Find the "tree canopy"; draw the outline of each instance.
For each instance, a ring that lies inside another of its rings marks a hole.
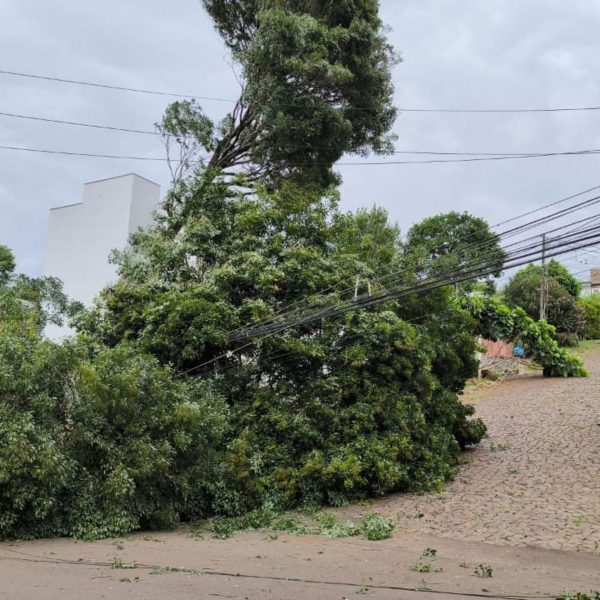
[[[292,0],[202,0],[225,44],[232,53],[232,58],[239,72],[241,91],[233,110],[217,125],[211,123],[196,104],[187,101],[177,102],[167,112],[160,126],[168,141],[184,143],[187,150],[184,162],[191,167],[200,159],[206,177],[220,176],[232,184],[254,187],[259,184],[273,189],[285,180],[325,188],[339,181],[332,166],[345,153],[388,152],[395,137],[389,133],[397,113],[392,103],[391,69],[397,59],[384,34],[376,0],[364,0],[348,2],[300,2]],[[201,149],[206,155],[202,160],[198,154]]]
[[[14,256],[11,250],[7,247],[3,245],[0,245],[0,285],[6,283],[15,269],[16,264]]]
[[[547,266],[547,321],[555,327],[561,341],[566,344],[575,339],[583,332],[585,326],[585,313],[576,300],[582,286],[578,281],[565,267],[555,260],[551,260]],[[520,307],[533,319],[539,319],[542,269],[540,265],[529,265],[519,271],[510,279],[503,292],[505,302],[512,307]]]
[[[502,270],[505,258],[505,254],[500,245],[498,236],[491,230],[485,220],[466,213],[449,212],[424,219],[409,230],[407,236],[407,252],[412,254],[420,271],[428,275],[438,276],[467,273],[484,278],[488,283],[492,277],[498,277]],[[464,291],[472,290],[475,281],[467,281],[459,285]]]

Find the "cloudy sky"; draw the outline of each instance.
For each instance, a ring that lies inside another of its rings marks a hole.
[[[382,17],[391,29],[389,37],[404,60],[394,71],[398,108],[534,108],[600,105],[600,2],[581,0],[381,0]],[[12,71],[203,96],[235,98],[239,88],[224,48],[197,0],[104,0],[96,3],[67,0],[0,0],[0,70]],[[453,210],[468,210],[493,223],[600,183],[599,156],[580,156],[476,163],[339,167],[344,179],[342,207],[348,209],[377,204],[385,206],[403,230],[427,215]],[[33,275],[41,273],[48,215],[50,207],[79,201],[83,183],[130,172],[138,173],[166,187],[170,178],[165,164],[157,162],[59,156],[0,149],[0,243],[14,248],[20,270]],[[600,148],[600,111],[581,112],[504,114],[401,113],[395,125],[399,150],[478,152],[548,152]],[[170,99],[166,98],[0,75],[0,112],[151,130]],[[0,145],[81,152],[164,157],[160,139],[151,136],[104,131],[0,116]],[[209,116],[222,117],[229,104],[211,101],[202,103]],[[573,270],[585,269],[593,255],[581,253],[569,260]]]

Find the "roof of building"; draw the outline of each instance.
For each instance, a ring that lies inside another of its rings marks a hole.
[[[151,180],[136,173],[128,173],[121,175],[114,176],[93,181],[84,183],[84,185],[94,184],[115,179],[133,176],[137,177],[146,181],[154,185],[159,187],[159,184]]]
[[[51,207],[49,210],[51,211],[56,210],[68,208],[81,205],[84,203],[82,202],[76,202],[78,203],[73,203],[59,206],[55,207]]]

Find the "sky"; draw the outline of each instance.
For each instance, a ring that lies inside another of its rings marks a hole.
[[[393,71],[397,108],[536,108],[600,105],[600,2],[576,0],[381,0],[381,17],[389,29],[389,39],[403,59]],[[203,96],[236,98],[240,89],[229,57],[198,0],[104,0],[100,3],[65,0],[0,0],[0,70]],[[343,180],[341,209],[348,210],[375,205],[384,206],[403,231],[427,216],[453,210],[470,212],[495,223],[600,183],[598,155],[466,163],[339,167]],[[32,275],[41,275],[49,208],[79,201],[84,182],[135,172],[160,184],[164,194],[169,184],[169,171],[163,162],[61,156],[0,149],[0,241],[15,251],[19,271]],[[400,113],[394,126],[398,150],[476,152],[550,152],[600,148],[600,111],[512,114]],[[170,98],[29,79],[0,74],[0,112],[148,130],[159,120]],[[165,157],[159,137],[46,123],[0,115],[0,145],[89,153]],[[600,255],[592,251],[571,256],[566,263],[575,272],[600,265]],[[231,104],[214,101],[201,102],[210,117],[222,118]]]

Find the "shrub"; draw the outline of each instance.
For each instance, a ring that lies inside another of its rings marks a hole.
[[[527,355],[542,366],[544,376],[583,376],[587,375],[581,359],[568,353],[564,348],[560,348],[555,338],[556,329],[544,321],[535,321],[531,318],[520,308],[511,309],[495,299],[474,296],[458,300],[460,305],[478,321],[478,334],[489,339],[505,339],[513,341],[523,347]]]
[[[173,527],[180,519],[198,518],[210,512],[213,482],[217,477],[218,452],[227,426],[227,411],[222,401],[193,382],[174,381],[167,368],[159,366],[156,359],[146,356],[127,346],[119,346],[113,349],[104,350],[79,365],[75,380],[77,396],[72,405],[73,426],[65,441],[65,450],[77,461],[79,485],[74,496],[69,518],[69,530],[79,537],[100,537],[120,534],[132,529]]]
[[[369,513],[364,516],[360,528],[361,534],[365,539],[374,541],[390,538],[395,528],[395,526],[393,522],[375,513]]]
[[[200,517],[211,510],[215,482],[218,478],[219,453],[228,425],[228,411],[220,398],[194,381],[175,381],[168,368],[160,366],[156,360],[126,345],[92,351],[80,341],[59,345],[39,338],[39,313],[16,299],[12,291],[0,288],[0,473],[0,538],[63,535],[92,538],[121,534],[142,527],[171,527],[180,519]]]
[[[584,314],[585,324],[585,328],[583,334],[586,339],[591,339],[595,340],[600,339],[600,293],[586,298],[580,298],[578,302],[582,309]]]

